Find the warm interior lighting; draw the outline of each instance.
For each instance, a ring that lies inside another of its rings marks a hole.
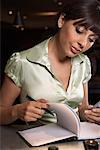
[[[10,10],[8,11],[9,15],[12,15],[13,14],[12,10]]]
[[[36,12],[38,13],[34,13],[33,15],[40,16],[53,16],[57,15],[58,12]]]

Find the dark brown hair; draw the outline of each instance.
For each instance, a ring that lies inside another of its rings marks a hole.
[[[60,14],[64,15],[64,19],[67,21],[69,20],[82,19],[78,22],[76,23],[79,23],[81,25],[85,25],[87,29],[89,27],[91,31],[92,31],[98,35],[99,35],[99,39],[100,37],[100,1],[98,0],[69,0],[69,2],[66,2],[66,4],[62,10],[59,15],[62,15]]]

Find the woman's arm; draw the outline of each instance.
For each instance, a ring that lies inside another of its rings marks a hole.
[[[12,122],[16,120],[17,118],[16,110],[16,106],[12,106],[15,100],[18,96],[20,93],[21,89],[14,84],[14,82],[8,77],[6,75],[2,86],[0,90],[0,124],[7,124]]]
[[[23,103],[14,105],[13,104],[16,98],[20,95],[21,89],[22,88],[20,88],[14,84],[14,82],[8,77],[6,75],[2,86],[0,90],[0,124],[8,124],[14,121],[19,118],[19,119],[27,121],[35,121],[39,118],[41,118],[44,112],[44,110],[40,108],[46,108],[48,107],[47,102],[47,101],[42,99],[38,100],[36,101],[38,102],[32,101],[27,101]]]
[[[86,108],[87,110],[89,106],[88,97],[88,83],[84,83],[86,84],[83,84],[84,93],[84,97],[80,105],[79,104],[78,112],[79,110],[79,115],[81,120],[86,120],[85,112]]]

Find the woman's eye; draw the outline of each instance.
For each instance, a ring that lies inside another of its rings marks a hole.
[[[95,39],[89,38],[89,42],[92,43],[96,42],[95,41]]]
[[[85,30],[83,26],[77,26],[76,28],[76,32],[80,34],[84,32],[84,30]]]

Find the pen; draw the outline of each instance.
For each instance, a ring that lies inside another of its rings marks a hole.
[[[41,108],[44,110],[48,113],[52,115],[53,117],[54,115],[50,110],[46,108]],[[35,101],[35,99],[34,99],[28,95],[25,97],[32,101]]]

